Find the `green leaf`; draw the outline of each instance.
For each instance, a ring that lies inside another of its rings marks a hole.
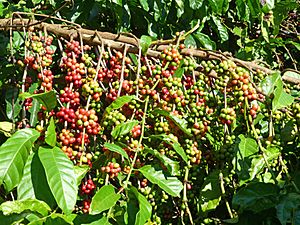
[[[40,103],[41,104],[46,107],[47,110],[49,111],[54,108],[55,108],[57,104],[57,100],[56,95],[54,91],[50,91],[48,92],[37,94],[31,94],[27,92],[25,92],[19,95],[20,98],[25,99],[30,98],[37,99]]]
[[[295,42],[291,41],[289,43],[295,46],[298,51],[300,51],[300,43]],[[286,72],[290,72],[292,71],[288,71]]]
[[[52,213],[51,215],[46,217],[45,220],[44,225],[73,225],[73,224],[72,220],[67,216],[69,215],[60,214],[56,213]]]
[[[186,163],[188,162],[188,158],[184,150],[181,146],[179,142],[173,140],[170,135],[162,134],[160,135],[153,135],[149,137],[153,138],[157,138],[160,139],[164,141],[168,144],[172,146],[175,151],[179,154]]]
[[[277,72],[273,74],[265,77],[261,82],[260,85],[261,90],[262,88],[263,93],[267,95],[268,96],[270,96],[273,92],[276,86],[281,85],[282,85],[282,82],[281,77],[279,72]]]
[[[195,10],[199,9],[202,5],[203,4],[203,0],[189,0],[189,5],[191,9]]]
[[[180,169],[179,162],[177,161],[175,161],[167,157],[166,155],[159,152],[158,151],[148,147],[144,147],[145,151],[146,151],[159,159],[164,165],[168,170],[172,176],[176,176],[180,175],[179,170]]]
[[[30,199],[26,200],[23,200],[7,201],[1,204],[0,209],[0,211],[2,211],[4,215],[8,215],[16,213],[17,214],[19,214],[23,212],[28,210],[32,212],[37,213],[43,216],[46,216],[51,210],[50,208],[45,202],[34,199]]]
[[[161,188],[166,192],[172,196],[177,197],[181,196],[180,195],[181,190],[182,192],[183,187],[182,183],[179,181],[177,177],[169,177],[164,175],[162,170],[156,170],[150,165],[146,165],[139,169],[140,172],[151,182],[158,185]]]
[[[46,175],[42,164],[39,158],[37,153],[34,153],[29,156],[25,165],[23,175],[20,183],[17,188],[18,199],[20,200],[31,199],[36,199],[41,200],[45,202],[52,208],[56,205],[56,203],[49,186],[47,182]]]
[[[18,100],[18,88],[13,87],[8,89],[7,88],[5,97],[6,105],[6,114],[8,118],[8,119],[12,120],[18,116],[22,108]]]
[[[138,206],[138,210],[135,217],[135,221],[134,224],[137,225],[143,225],[147,222],[146,221],[150,219],[152,212],[152,207],[150,203],[148,201],[145,196],[138,192],[138,191],[135,187],[131,187],[130,190],[130,195],[131,200],[133,197],[136,201],[137,199]]]
[[[80,185],[82,180],[85,176],[86,174],[90,169],[91,168],[87,165],[83,165],[81,166],[74,166],[74,172],[76,177],[77,185],[78,186]]]
[[[282,86],[278,87],[277,87],[274,92],[274,98],[272,102],[272,110],[275,111],[282,108],[289,106],[294,102],[294,97],[293,97],[289,94],[288,94],[284,91]]]
[[[296,71],[287,71],[283,73],[283,77],[288,77],[295,78],[300,80],[300,72]]]
[[[258,152],[258,146],[255,140],[251,138],[247,138],[242,134],[241,134],[238,136],[240,140],[239,147],[239,151],[242,157],[244,158],[252,155]]]
[[[220,185],[219,175],[219,171],[215,170],[216,171],[211,172],[205,179],[203,184],[202,185],[200,191],[200,200],[201,208],[203,212],[207,212],[215,209],[218,205],[221,200],[221,194],[222,196]]]
[[[216,43],[210,39],[210,37],[208,35],[200,33],[196,33],[198,34],[193,34],[193,37],[195,37],[195,39],[199,41],[204,48],[210,50],[215,50],[216,48]]]
[[[286,225],[288,221],[294,221],[293,215],[295,210],[297,210],[300,205],[300,195],[297,193],[288,193],[288,194],[281,196],[280,199],[279,204],[276,206],[277,216],[280,221],[282,225]]]
[[[250,16],[250,12],[249,8],[247,4],[244,0],[237,0],[235,1],[237,14],[239,19],[244,21],[248,21]]]
[[[224,9],[225,12],[227,7],[228,1],[226,0],[210,0],[208,1],[210,6],[211,6],[213,12],[219,14],[221,14]]]
[[[192,34],[191,34],[187,36],[184,41],[184,45],[189,48],[189,47],[196,48],[197,46],[197,44]]]
[[[190,137],[192,136],[191,132],[188,128],[187,130],[187,124],[188,124],[186,120],[184,119],[182,119],[169,113],[168,111],[160,109],[155,109],[152,112],[153,114],[157,114],[165,116],[173,121],[182,131]]]
[[[250,180],[253,180],[262,170],[262,169],[266,167],[266,165],[264,157],[261,155],[260,155],[257,157],[252,159],[251,165],[250,176]],[[276,147],[274,147],[268,146],[265,152],[264,152],[266,160],[270,163],[275,159],[279,157],[280,153],[280,149]]]
[[[55,129],[56,129],[55,123],[53,117],[51,117],[45,136],[45,142],[49,145],[53,147],[56,145],[56,133]]]
[[[176,5],[177,15],[176,13],[178,19],[179,18],[180,18],[184,12],[184,1],[182,0],[175,0],[177,7]]]
[[[174,74],[173,77],[179,78],[183,78],[182,77],[184,73],[184,68],[177,68],[177,69]]]
[[[36,4],[40,4],[42,0],[32,0],[32,3],[36,5]]]
[[[76,202],[77,194],[77,188],[76,177],[74,172],[74,168],[73,164],[63,151],[57,147],[51,148],[53,149],[40,147],[38,151],[38,154],[45,171],[48,183],[51,191],[59,207],[62,209],[64,213],[68,214],[72,212]]]
[[[265,183],[253,182],[238,191],[233,197],[233,204],[235,207],[239,207],[240,210],[249,210],[257,213],[258,212],[274,207],[276,205],[277,199],[279,193],[279,189],[276,185],[269,183]]]
[[[111,224],[108,219],[107,217],[103,216],[101,219],[94,221],[88,224],[81,224],[84,225],[111,225]]]
[[[119,97],[114,101],[106,108],[106,112],[108,113],[112,111],[113,110],[118,109],[122,107],[127,103],[131,102],[136,97],[133,95],[129,96],[123,96]]]
[[[14,214],[7,216],[3,215],[2,211],[1,213],[0,211],[0,224],[3,225],[20,224],[25,218],[29,213],[30,212],[26,212],[19,214]]]
[[[142,35],[140,39],[140,45],[142,49],[142,53],[145,54],[146,54],[148,49],[150,46],[152,42],[152,40],[150,36]]]
[[[284,125],[283,130],[282,128],[280,132],[281,140],[284,142],[288,142],[293,140],[294,139],[293,134],[292,135],[294,129],[294,125],[295,125],[293,120],[290,120]]]
[[[149,7],[148,2],[147,0],[139,0],[140,3],[142,7],[145,11],[149,11]]]
[[[0,122],[0,132],[4,133],[5,136],[10,137],[13,132],[15,128],[15,127],[14,123],[3,121],[5,122]]]
[[[135,120],[131,121],[125,122],[123,122],[116,126],[111,133],[112,137],[115,138],[123,136],[130,132],[133,128],[139,124],[139,121]]]
[[[261,32],[264,39],[268,42],[269,42],[269,30],[268,23],[262,19],[261,24]]]
[[[116,194],[115,191],[114,187],[111,185],[106,185],[102,187],[101,188],[94,196],[92,200],[90,208],[91,208],[91,212],[89,212],[93,215],[98,214],[114,206],[121,196],[120,194]]]
[[[34,99],[33,98],[32,105],[31,107],[30,107],[28,111],[30,112],[30,118],[29,123],[30,121],[30,126],[35,127],[38,121],[38,113],[41,107],[40,108],[40,104],[38,100]]]
[[[111,151],[119,153],[121,155],[128,160],[129,160],[129,158],[125,150],[124,150],[119,146],[115,144],[110,143],[106,143],[105,142],[104,147],[110,150]]]
[[[221,39],[221,43],[222,43],[228,40],[229,38],[229,37],[227,29],[222,23],[219,17],[213,15],[212,17],[213,21],[217,28],[217,33],[218,31],[219,36]]]
[[[24,166],[30,151],[34,143],[40,135],[40,133],[33,129],[24,129],[18,131],[8,139],[5,143],[0,146],[0,184],[3,184],[7,192],[11,191],[15,187],[19,184],[23,171]]]

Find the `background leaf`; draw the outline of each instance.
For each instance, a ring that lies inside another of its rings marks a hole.
[[[220,201],[221,201],[221,192],[219,176],[219,171],[216,170],[212,172],[205,178],[204,182],[201,187],[200,196],[200,200],[201,208],[203,212],[207,212],[213,210],[218,206]]]
[[[49,111],[54,108],[55,108],[57,104],[56,95],[54,91],[50,91],[48,92],[37,94],[31,94],[27,92],[25,92],[19,95],[19,97],[23,99],[32,98],[37,99],[40,103],[41,104],[46,107],[47,110]]]
[[[119,124],[115,127],[111,133],[111,134],[113,137],[114,138],[120,137],[127,134],[128,133],[136,126],[138,125],[139,121],[135,120],[131,121],[125,122]]]
[[[130,199],[133,199],[137,201],[138,207],[137,213],[135,214],[134,223],[136,225],[144,225],[147,220],[150,219],[152,211],[152,207],[150,203],[148,201],[145,196],[138,192],[138,191],[135,187],[131,187],[130,190],[130,194],[129,192]]]
[[[118,153],[128,160],[129,160],[128,156],[125,150],[124,150],[119,146],[115,144],[109,143],[105,143],[104,146],[106,148],[113,152],[117,152]]]
[[[92,200],[90,208],[91,208],[91,212],[89,212],[93,215],[98,214],[114,206],[121,196],[120,194],[116,194],[115,191],[114,187],[111,185],[104,185],[94,196]]]
[[[241,210],[248,210],[256,212],[260,212],[260,211],[274,207],[276,205],[277,199],[279,193],[279,189],[276,185],[268,183],[253,182],[241,189],[234,195],[233,200],[233,205],[237,207]]]
[[[50,207],[45,203],[45,202],[34,199],[30,199],[28,200],[23,200],[7,201],[1,204],[0,207],[0,211],[2,211],[4,215],[9,215],[14,213],[19,214],[25,211],[29,211],[40,214],[40,215],[45,216],[49,214],[47,213],[51,211]]]
[[[156,184],[166,192],[172,196],[177,197],[179,197],[181,190],[182,192],[183,187],[182,183],[179,181],[177,177],[168,177],[164,175],[162,170],[155,170],[151,165],[148,165],[141,167],[139,170],[149,181],[155,184]]]
[[[56,128],[53,117],[51,117],[45,136],[45,142],[49,145],[53,147],[56,145],[56,132],[55,130]]]
[[[140,39],[140,45],[142,49],[142,53],[145,54],[146,54],[146,53],[152,42],[152,40],[150,36],[142,35]]]

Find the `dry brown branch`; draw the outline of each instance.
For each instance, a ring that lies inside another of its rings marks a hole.
[[[127,52],[132,53],[139,54],[139,47],[137,47],[137,39],[133,37],[129,37],[121,34],[114,34],[107,32],[103,32],[92,30],[69,26],[61,24],[52,24],[43,22],[39,22],[35,20],[23,19],[13,19],[9,18],[7,19],[0,19],[0,31],[3,30],[5,31],[11,28],[15,30],[21,30],[25,27],[29,27],[34,25],[35,29],[43,31],[45,29],[49,32],[61,37],[69,39],[70,37],[79,39],[80,37],[86,43],[92,45],[104,45],[117,50],[124,50],[125,44],[128,47]],[[274,71],[268,68],[259,65],[254,62],[249,61],[245,61],[235,58],[226,55],[222,53],[208,50],[204,50],[184,48],[181,52],[184,55],[188,55],[205,59],[210,60],[227,60],[229,59],[233,61],[238,65],[248,68],[250,70],[258,71],[259,70],[265,73],[270,74],[274,72]],[[168,47],[168,45],[159,45],[156,50],[148,49],[147,56],[158,58],[161,51]],[[291,79],[285,76],[283,79],[296,84],[300,84],[300,80],[295,78]]]

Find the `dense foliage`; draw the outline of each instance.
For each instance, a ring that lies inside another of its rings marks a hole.
[[[131,54],[126,47],[122,52],[103,45],[88,45],[77,40],[61,38],[44,30],[39,31],[31,27],[17,31],[0,33],[1,37],[0,87],[1,91],[0,108],[0,224],[229,224],[300,224],[300,189],[299,171],[300,127],[299,74],[295,57],[299,52],[297,2],[291,1],[145,1],[87,1],[69,2],[36,0],[23,2],[0,1],[0,14],[8,18],[16,11],[44,13],[75,22],[85,27],[120,32],[130,31],[141,37],[142,52],[146,53],[154,38],[174,38],[173,42],[161,52],[159,58],[147,57],[143,54]],[[236,63],[229,58],[221,60],[209,60],[183,54],[182,49],[192,46],[229,51],[242,58],[261,60],[276,68],[292,67],[296,69],[268,74]],[[175,31],[190,30],[199,22],[200,27],[191,34],[187,31],[175,35]],[[285,76],[292,77],[297,84],[285,82]],[[29,17],[24,14],[14,14],[14,18]],[[45,22],[62,22],[49,17]],[[36,19],[46,18],[37,14]]]

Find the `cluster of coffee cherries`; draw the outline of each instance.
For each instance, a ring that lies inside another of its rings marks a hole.
[[[232,108],[223,108],[221,109],[220,118],[221,122],[224,124],[230,125],[236,118],[236,114],[234,109]]]
[[[75,112],[76,120],[76,126],[79,130],[83,130],[85,128],[87,133],[93,135],[97,135],[100,131],[100,126],[98,122],[98,115],[97,117],[96,112],[94,109],[88,110],[86,110],[82,108],[80,108]]]
[[[62,89],[60,92],[60,101],[63,103],[69,103],[72,108],[77,108],[80,104],[80,96],[79,92],[71,90],[70,87],[65,87],[63,91]]]
[[[187,139],[185,141],[185,146],[186,152],[190,159],[191,164],[200,164],[201,160],[202,151],[198,148],[198,143],[199,142]]]
[[[118,175],[121,171],[122,170],[119,163],[109,162],[108,162],[107,166],[105,166],[101,167],[101,171],[104,173],[108,174],[111,179],[118,176]]]

